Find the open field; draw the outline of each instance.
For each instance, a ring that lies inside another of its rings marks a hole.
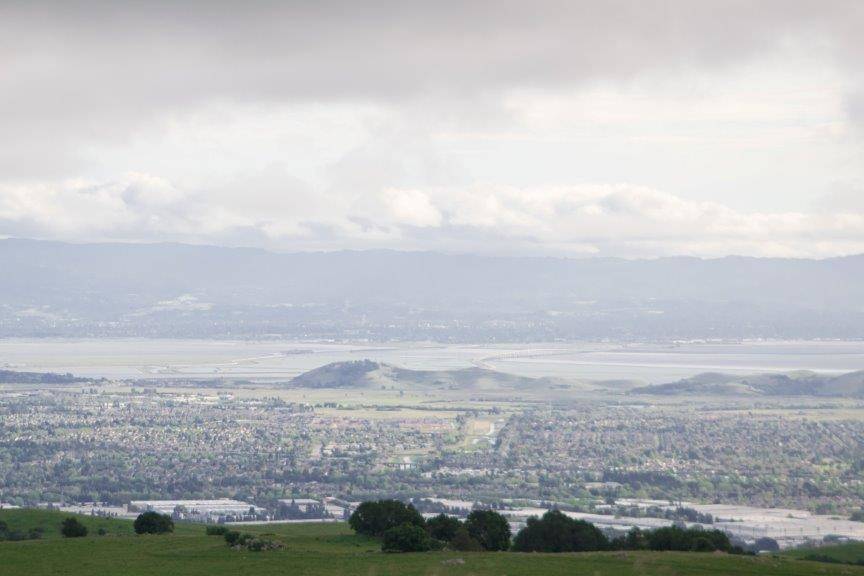
[[[266,575],[287,574],[299,576],[338,575],[497,576],[590,574],[594,576],[741,575],[767,576],[850,575],[864,574],[864,568],[808,562],[787,557],[761,558],[689,553],[596,553],[574,554],[456,553],[382,554],[376,541],[354,535],[344,523],[246,526],[245,531],[271,534],[286,546],[282,550],[256,553],[229,549],[219,537],[203,535],[203,525],[179,525],[176,534],[164,536],[107,535],[67,540],[47,535],[44,540],[0,543],[0,564],[4,576],[49,576],[70,575],[83,576],[113,574],[128,576]],[[47,524],[58,523],[66,515],[46,512],[28,512],[29,518]],[[25,519],[18,511],[0,511],[0,519]],[[110,523],[113,528],[128,521],[115,520]]]

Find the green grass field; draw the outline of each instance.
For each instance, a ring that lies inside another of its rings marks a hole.
[[[832,546],[826,546],[817,548],[792,550],[787,553],[790,557],[799,558],[804,558],[810,555],[819,555],[834,559],[838,561],[853,564],[857,562],[864,562],[864,543],[857,542]]]
[[[65,514],[29,511],[0,511],[0,517],[14,529],[26,529],[40,525],[46,530],[44,540],[0,543],[0,573],[4,576],[145,576],[283,575],[298,576],[359,575],[364,576],[570,576],[574,575],[617,576],[751,575],[756,576],[839,575],[864,575],[864,568],[808,562],[785,556],[765,558],[729,556],[721,554],[655,553],[646,552],[565,554],[469,553],[442,552],[413,554],[382,554],[376,541],[354,535],[345,524],[298,524],[245,527],[244,531],[271,535],[285,545],[285,549],[265,552],[236,551],[228,548],[219,536],[204,536],[204,526],[179,524],[174,534],[165,536],[135,536],[128,521],[81,518],[91,528],[105,527],[109,535],[64,540],[59,534],[59,525]]]

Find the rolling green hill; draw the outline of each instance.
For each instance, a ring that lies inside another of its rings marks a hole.
[[[383,554],[377,541],[354,535],[345,524],[290,524],[244,527],[245,531],[269,535],[284,544],[284,549],[264,552],[238,551],[228,548],[219,536],[204,536],[204,526],[179,524],[175,534],[164,536],[134,536],[129,521],[81,518],[90,527],[107,526],[108,535],[71,539],[59,538],[59,523],[67,514],[38,511],[0,511],[0,520],[25,529],[37,522],[46,528],[45,539],[19,542],[0,542],[0,572],[5,576],[153,576],[275,575],[308,576],[360,575],[389,576],[519,576],[561,576],[579,574],[597,576],[750,575],[755,576],[864,575],[863,567],[815,563],[787,557],[745,557],[719,554],[624,552],[569,554],[468,553],[443,552],[410,554]]]

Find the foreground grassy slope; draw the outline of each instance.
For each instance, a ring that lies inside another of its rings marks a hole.
[[[833,559],[839,562],[853,563],[860,562],[864,562],[864,543],[858,542],[852,543],[808,549],[800,549],[787,552],[790,557],[801,558],[811,555],[818,555]]]
[[[231,550],[217,537],[203,536],[203,527],[186,525],[174,535],[158,536],[107,535],[68,540],[64,539],[0,543],[0,572],[5,576],[101,576],[107,574],[124,576],[273,575],[309,576],[348,575],[375,576],[503,576],[569,576],[575,574],[598,576],[752,575],[756,576],[864,575],[864,568],[814,563],[790,558],[760,558],[705,554],[659,553],[598,553],[557,555],[500,553],[472,554],[460,553],[382,554],[376,541],[353,535],[344,524],[295,524],[247,528],[248,532],[269,533],[286,545],[284,550],[256,553]],[[64,515],[54,515],[58,525]],[[0,519],[6,519],[7,512],[0,512]]]

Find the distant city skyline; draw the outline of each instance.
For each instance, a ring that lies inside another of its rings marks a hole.
[[[195,3],[3,2],[0,18],[0,236],[75,241],[171,241],[300,251],[380,248],[503,255],[658,257],[670,255],[824,257],[864,253],[864,41],[864,3],[855,0],[657,1],[354,3],[335,0],[315,3]]]

